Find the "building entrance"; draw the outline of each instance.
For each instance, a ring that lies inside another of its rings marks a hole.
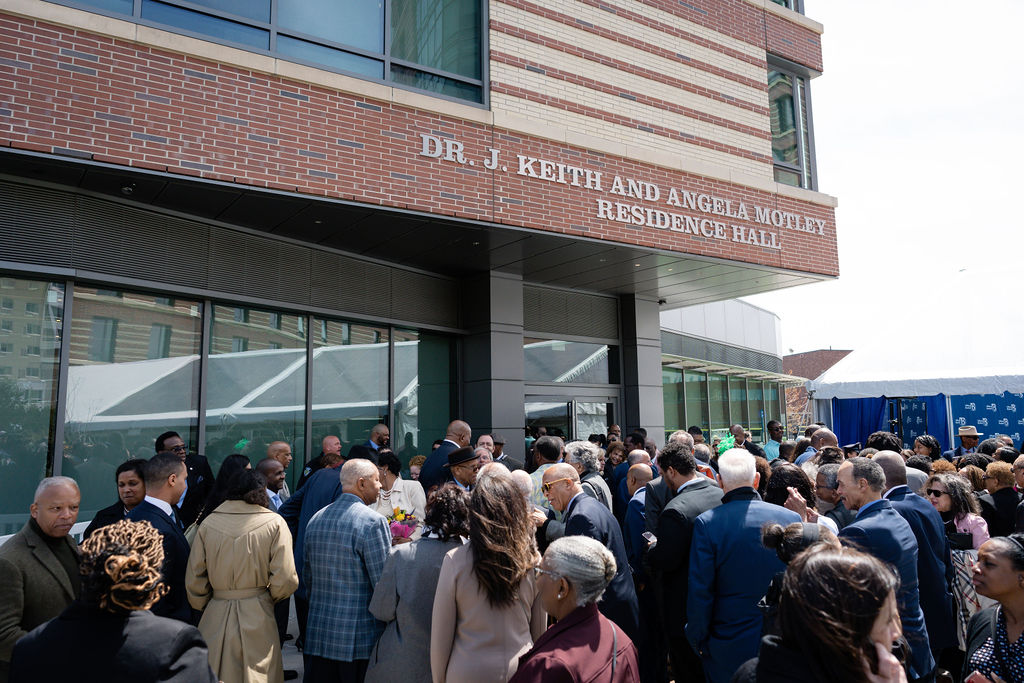
[[[618,413],[616,399],[612,397],[591,397],[579,398],[528,396],[525,403],[526,425],[534,435],[538,427],[544,427],[548,435],[557,436],[567,442],[577,440],[586,440],[592,434],[605,434],[608,426],[616,421]]]

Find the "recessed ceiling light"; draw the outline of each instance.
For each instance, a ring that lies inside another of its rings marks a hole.
[[[314,223],[318,225],[322,224],[322,220],[318,219],[317,219],[313,221],[315,222]]]

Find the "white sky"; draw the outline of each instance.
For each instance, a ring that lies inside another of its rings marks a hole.
[[[779,314],[782,321],[782,354],[825,348],[856,348],[859,340],[874,333],[957,334],[971,312],[950,310],[946,319],[920,319],[916,304],[962,268],[978,277],[959,278],[976,285],[979,297],[1005,297],[1007,316],[1022,315],[1021,285],[1024,254],[1024,223],[1019,202],[1024,196],[1024,0],[994,0],[972,4],[942,0],[805,0],[807,16],[823,23],[824,74],[811,83],[819,190],[839,198],[837,213],[840,272],[839,280],[749,297],[750,302]],[[985,275],[995,269],[1010,269],[1017,277],[995,279]]]

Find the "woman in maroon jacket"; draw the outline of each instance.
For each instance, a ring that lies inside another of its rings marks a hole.
[[[533,648],[519,659],[518,670],[509,683],[525,683],[542,680],[546,683],[589,681],[605,683],[630,682],[639,680],[637,649],[623,631],[599,612],[596,603],[616,573],[616,565],[612,553],[601,543],[588,537],[570,536],[551,542],[538,568],[537,589],[545,611],[557,621],[536,642]]]

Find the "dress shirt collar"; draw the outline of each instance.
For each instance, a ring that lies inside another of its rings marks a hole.
[[[700,482],[703,477],[698,471],[694,477],[680,485],[676,490],[676,494],[680,493],[683,489],[693,484]]]
[[[274,506],[275,511],[279,508],[282,503],[279,493],[273,491],[268,488],[266,491],[270,500]]]
[[[566,512],[571,509],[576,501],[580,496],[587,495],[585,492],[581,491],[581,492],[574,495],[565,508]]]
[[[167,515],[173,519],[175,516],[170,504],[160,499],[146,495],[144,500],[155,506]]]
[[[882,499],[877,499],[866,504],[859,509],[857,513],[856,517],[859,518],[867,511],[872,508],[872,507],[882,503]]]
[[[460,482],[453,476],[452,481],[458,486],[464,490],[468,492],[472,491],[471,490],[471,486],[464,485]]]
[[[903,488],[910,488],[905,485],[898,485],[890,488],[883,493],[882,498],[884,499],[888,499],[891,493],[892,493],[898,489]]]

